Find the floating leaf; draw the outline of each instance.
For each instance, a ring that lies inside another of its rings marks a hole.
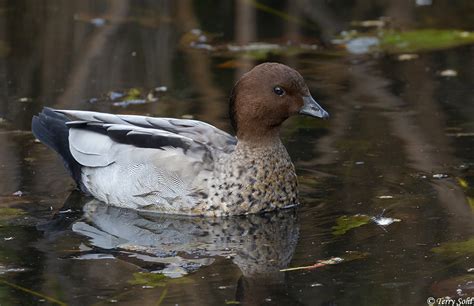
[[[0,221],[3,220],[7,220],[15,218],[21,216],[25,214],[25,211],[24,211],[20,209],[7,207],[0,207]]]
[[[474,255],[474,237],[466,241],[456,242],[449,242],[443,243],[439,246],[432,249],[432,252],[449,257],[470,256]]]
[[[474,32],[452,30],[420,29],[422,30],[403,31],[388,31],[380,33],[380,48],[384,51],[390,53],[404,53],[411,52],[430,51],[451,48],[463,45],[474,43]]]
[[[464,188],[466,189],[469,188],[469,184],[468,183],[465,179],[458,177],[457,180],[459,185]]]
[[[342,33],[342,37],[337,38],[332,42],[338,45],[344,45],[349,53],[361,54],[373,52],[383,52],[393,54],[402,54],[446,49],[469,44],[474,44],[474,32],[454,30],[420,29],[421,30],[399,31],[389,30],[391,31],[365,32],[362,34],[354,30],[350,31],[346,31]],[[414,59],[413,56],[404,55],[400,60]]]
[[[134,279],[128,281],[129,284],[136,285],[140,285],[149,288],[159,287],[163,287],[169,284],[181,284],[179,285],[187,284],[191,284],[194,282],[190,279],[185,277],[175,278],[170,278],[165,275],[161,273],[138,272],[133,274]]]
[[[165,281],[167,278],[165,275],[157,273],[138,272],[133,274],[134,279],[128,281],[129,284],[153,287],[162,287],[166,285]]]
[[[127,95],[122,99],[127,101],[130,100],[135,100],[140,98],[141,94],[141,90],[137,88],[130,88],[127,93]]]
[[[336,226],[332,226],[333,232],[331,232],[335,235],[342,235],[344,234],[351,229],[359,227],[368,223],[371,219],[369,216],[365,215],[357,214],[358,215],[349,216],[345,215],[340,217],[336,220]]]

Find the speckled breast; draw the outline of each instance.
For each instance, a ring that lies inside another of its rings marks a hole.
[[[293,164],[284,146],[280,142],[272,146],[264,146],[258,147],[239,144],[234,152],[218,162],[215,169],[213,178],[209,182],[209,195],[205,215],[228,215],[256,213],[265,211],[269,211],[298,204],[297,193],[297,179]]]

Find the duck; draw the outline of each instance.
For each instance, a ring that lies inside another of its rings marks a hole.
[[[287,151],[280,138],[281,123],[293,115],[305,115],[326,119],[330,115],[313,99],[301,73],[281,63],[268,62],[260,64],[241,76],[232,89],[229,101],[229,115],[231,124],[235,132],[235,136],[199,120],[128,115],[119,115],[90,111],[56,109],[44,107],[42,112],[32,118],[32,132],[37,139],[60,155],[66,168],[81,191],[107,205],[142,211],[181,215],[222,216],[255,214],[297,206],[299,203],[295,168]]]

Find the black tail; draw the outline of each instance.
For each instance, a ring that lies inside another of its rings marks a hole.
[[[32,131],[35,137],[43,143],[58,153],[62,158],[65,166],[77,184],[82,190],[81,177],[81,166],[73,157],[70,151],[68,138],[69,134],[69,130],[66,124],[67,121],[71,121],[65,115],[55,112],[53,109],[45,107],[41,113],[37,116],[34,116],[32,120]]]

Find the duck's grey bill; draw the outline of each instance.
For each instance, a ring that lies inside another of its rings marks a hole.
[[[322,108],[314,99],[312,96],[304,96],[303,98],[304,104],[299,113],[305,115],[326,119],[329,118],[329,113]]]

